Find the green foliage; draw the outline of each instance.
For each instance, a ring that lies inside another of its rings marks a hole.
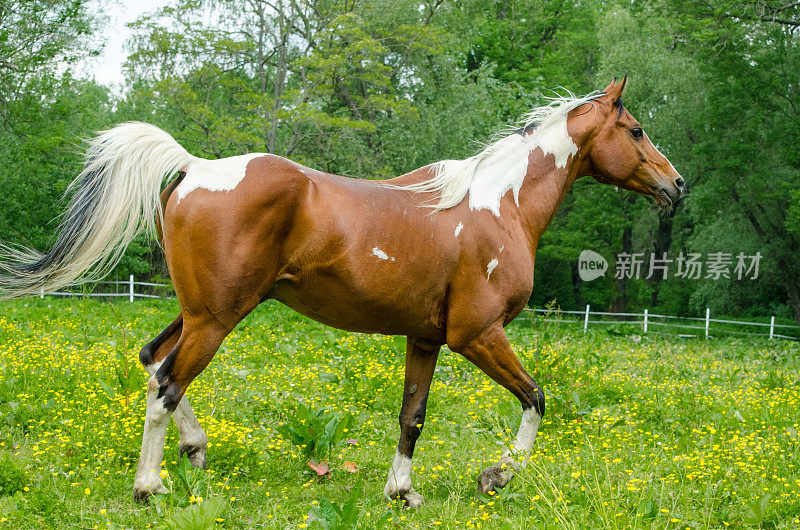
[[[690,193],[673,214],[660,218],[652,212],[647,199],[587,180],[576,182],[539,244],[533,303],[540,307],[555,299],[566,310],[585,306],[618,311],[642,310],[696,316],[709,306],[715,314],[769,315],[800,320],[800,131],[799,6],[792,2],[727,0],[659,0],[648,2],[553,0],[432,1],[382,0],[363,2],[236,0],[177,0],[133,22],[124,97],[113,97],[106,88],[76,77],[68,66],[96,52],[103,37],[103,17],[85,0],[8,0],[0,10],[0,168],[0,240],[44,250],[53,242],[63,191],[81,167],[79,139],[116,122],[139,119],[162,126],[195,154],[212,158],[251,152],[274,152],[325,171],[365,178],[392,177],[441,159],[468,157],[498,130],[563,86],[579,94],[604,87],[613,75],[630,74],[625,104],[689,183]],[[672,259],[682,252],[762,253],[761,276],[753,281],[674,278],[619,281],[613,277],[613,258],[621,252],[649,254],[666,251]],[[114,275],[167,275],[161,253],[152,242],[140,237],[131,245]],[[576,272],[577,257],[584,248],[599,251],[612,265],[605,277],[585,284]]]
[[[364,494],[364,485],[360,483],[350,490],[350,493],[344,504],[340,505],[325,498],[318,499],[318,506],[311,508],[308,515],[308,519],[311,523],[312,527],[316,526],[324,528],[326,530],[346,530],[359,527],[358,523],[363,510],[361,506],[361,501]]]
[[[446,351],[440,356],[428,405],[425,431],[416,446],[413,475],[415,489],[426,498],[426,506],[410,511],[383,499],[383,486],[398,436],[397,419],[404,369],[403,340],[376,335],[352,334],[324,327],[273,302],[262,304],[233,331],[206,370],[189,386],[188,397],[208,437],[208,470],[194,469],[178,459],[179,435],[173,424],[168,430],[164,455],[168,494],[156,496],[148,505],[135,504],[130,494],[139,451],[144,406],[141,402],[132,416],[121,406],[111,404],[94,376],[112,372],[123,344],[112,327],[121,317],[130,322],[131,342],[143,346],[175,318],[177,302],[148,300],[134,304],[45,298],[2,303],[0,322],[0,379],[10,383],[8,391],[0,387],[0,417],[10,413],[9,397],[31,410],[10,423],[0,422],[0,472],[8,468],[7,457],[30,478],[13,496],[0,497],[2,528],[135,528],[185,524],[241,528],[323,527],[327,524],[360,528],[464,528],[529,528],[544,522],[559,528],[689,528],[758,527],[788,529],[799,525],[797,405],[800,395],[800,344],[784,341],[663,339],[649,334],[638,341],[601,331],[585,333],[577,325],[520,318],[506,327],[514,350],[546,394],[547,409],[527,465],[505,489],[492,496],[475,494],[475,479],[481,469],[494,463],[513,441],[519,422],[519,402],[462,356]],[[358,417],[346,435],[358,442],[334,448],[326,457],[332,473],[319,478],[308,467],[309,456],[274,429],[298,403]],[[380,384],[366,385],[364,375],[380,379]],[[357,472],[345,472],[347,462],[356,464]],[[42,408],[55,395],[58,406]],[[223,504],[224,512],[201,507]],[[554,306],[549,318],[559,319]]]
[[[205,530],[217,526],[216,521],[223,513],[226,507],[226,502],[224,498],[218,497],[214,497],[200,503],[181,508],[177,508],[164,519],[163,528],[171,530]]]
[[[325,458],[331,450],[344,444],[347,437],[346,433],[353,422],[353,416],[349,414],[342,415],[338,413],[328,412],[324,409],[313,410],[303,403],[298,403],[293,416],[289,417],[287,423],[276,428],[276,430],[309,457],[314,456],[318,458]]]
[[[0,453],[0,497],[14,494],[22,490],[29,483],[29,479],[24,468],[18,460],[6,453]]]

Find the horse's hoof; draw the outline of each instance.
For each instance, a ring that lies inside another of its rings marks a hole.
[[[146,504],[151,496],[158,494],[165,494],[169,493],[169,490],[161,484],[154,488],[145,487],[147,488],[142,488],[134,486],[133,492],[134,496],[134,500],[138,503],[142,504]]]
[[[412,489],[411,490],[403,491],[392,494],[386,494],[387,498],[390,502],[396,499],[402,499],[405,508],[415,509],[424,504],[424,497]]]
[[[189,445],[185,446],[181,445],[179,449],[179,461],[183,456],[185,454],[193,468],[205,469],[206,465],[206,445]]]
[[[513,476],[513,472],[509,469],[496,466],[492,466],[485,469],[481,472],[478,478],[478,491],[481,493],[487,494],[492,491],[495,491],[504,487],[508,484]]]

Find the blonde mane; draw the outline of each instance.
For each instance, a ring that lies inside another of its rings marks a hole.
[[[548,104],[533,109],[520,119],[515,130],[505,129],[501,136],[475,155],[462,160],[444,160],[432,164],[433,177],[425,181],[395,188],[419,193],[433,192],[438,194],[438,203],[427,205],[437,211],[454,207],[470,194],[470,209],[489,209],[498,216],[500,198],[509,190],[513,190],[515,202],[527,170],[529,152],[539,147],[547,154],[554,154],[556,167],[565,167],[570,155],[577,154],[577,148],[567,132],[566,124],[568,112],[605,95],[601,92],[594,92],[580,98],[570,93],[563,97],[552,98]]]

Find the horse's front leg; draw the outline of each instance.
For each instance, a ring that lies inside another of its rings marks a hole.
[[[522,419],[513,447],[506,451],[497,464],[483,470],[478,477],[478,490],[485,493],[506,486],[516,471],[526,464],[527,454],[533,445],[545,408],[545,398],[541,387],[534,381],[521,364],[511,348],[502,326],[499,322],[456,350],[476,365],[494,380],[508,390],[518,398],[522,406]]]
[[[408,507],[416,508],[424,502],[424,498],[413,489],[411,478],[412,459],[415,445],[424,423],[427,400],[432,379],[439,352],[440,345],[421,342],[409,337],[407,341],[405,376],[402,405],[399,417],[400,429],[400,436],[397,451],[391,466],[384,492],[388,500],[399,498],[403,500]]]

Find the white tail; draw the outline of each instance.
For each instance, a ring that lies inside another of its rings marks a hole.
[[[144,230],[155,234],[156,218],[161,219],[163,214],[159,197],[162,183],[167,176],[172,175],[194,158],[167,133],[155,126],[132,121],[100,133],[90,141],[85,156],[85,167],[68,188],[67,193],[72,193],[70,204],[60,225],[58,237],[50,251],[44,254],[25,248],[0,245],[0,299],[16,298],[54,291],[71,284],[82,283],[100,278],[118,263],[129,243]]]

